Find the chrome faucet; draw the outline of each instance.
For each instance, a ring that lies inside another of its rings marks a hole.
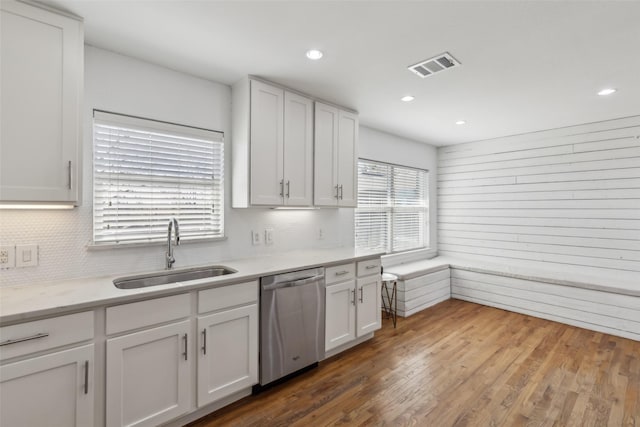
[[[166,263],[166,270],[172,269],[173,264],[175,263],[175,259],[173,255],[172,238],[172,228],[175,228],[175,244],[177,247],[180,243],[179,228],[179,224],[177,219],[174,217],[169,220],[168,228],[167,243],[167,251],[165,255]]]

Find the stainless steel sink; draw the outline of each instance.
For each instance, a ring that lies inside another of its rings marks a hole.
[[[116,287],[120,289],[135,289],[140,288],[193,280],[214,277],[236,273],[237,271],[224,266],[210,266],[205,267],[162,272],[144,275],[124,277],[116,279],[113,282]]]

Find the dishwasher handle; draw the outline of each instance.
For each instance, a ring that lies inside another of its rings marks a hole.
[[[316,275],[295,280],[289,281],[270,283],[272,284],[262,284],[262,290],[265,291],[273,290],[283,288],[301,286],[312,283],[320,281],[324,279],[324,274]]]

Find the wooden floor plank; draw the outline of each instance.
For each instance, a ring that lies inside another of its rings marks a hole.
[[[193,423],[190,427],[236,426],[456,426],[640,426],[640,342],[458,300],[449,300],[407,318],[399,318],[396,330],[388,319],[373,339],[321,363],[318,368],[255,396],[250,396]]]

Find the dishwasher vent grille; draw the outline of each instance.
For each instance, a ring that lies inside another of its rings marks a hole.
[[[462,64],[447,52],[441,54],[408,67],[409,70],[422,78],[424,78],[434,74],[460,66]]]

